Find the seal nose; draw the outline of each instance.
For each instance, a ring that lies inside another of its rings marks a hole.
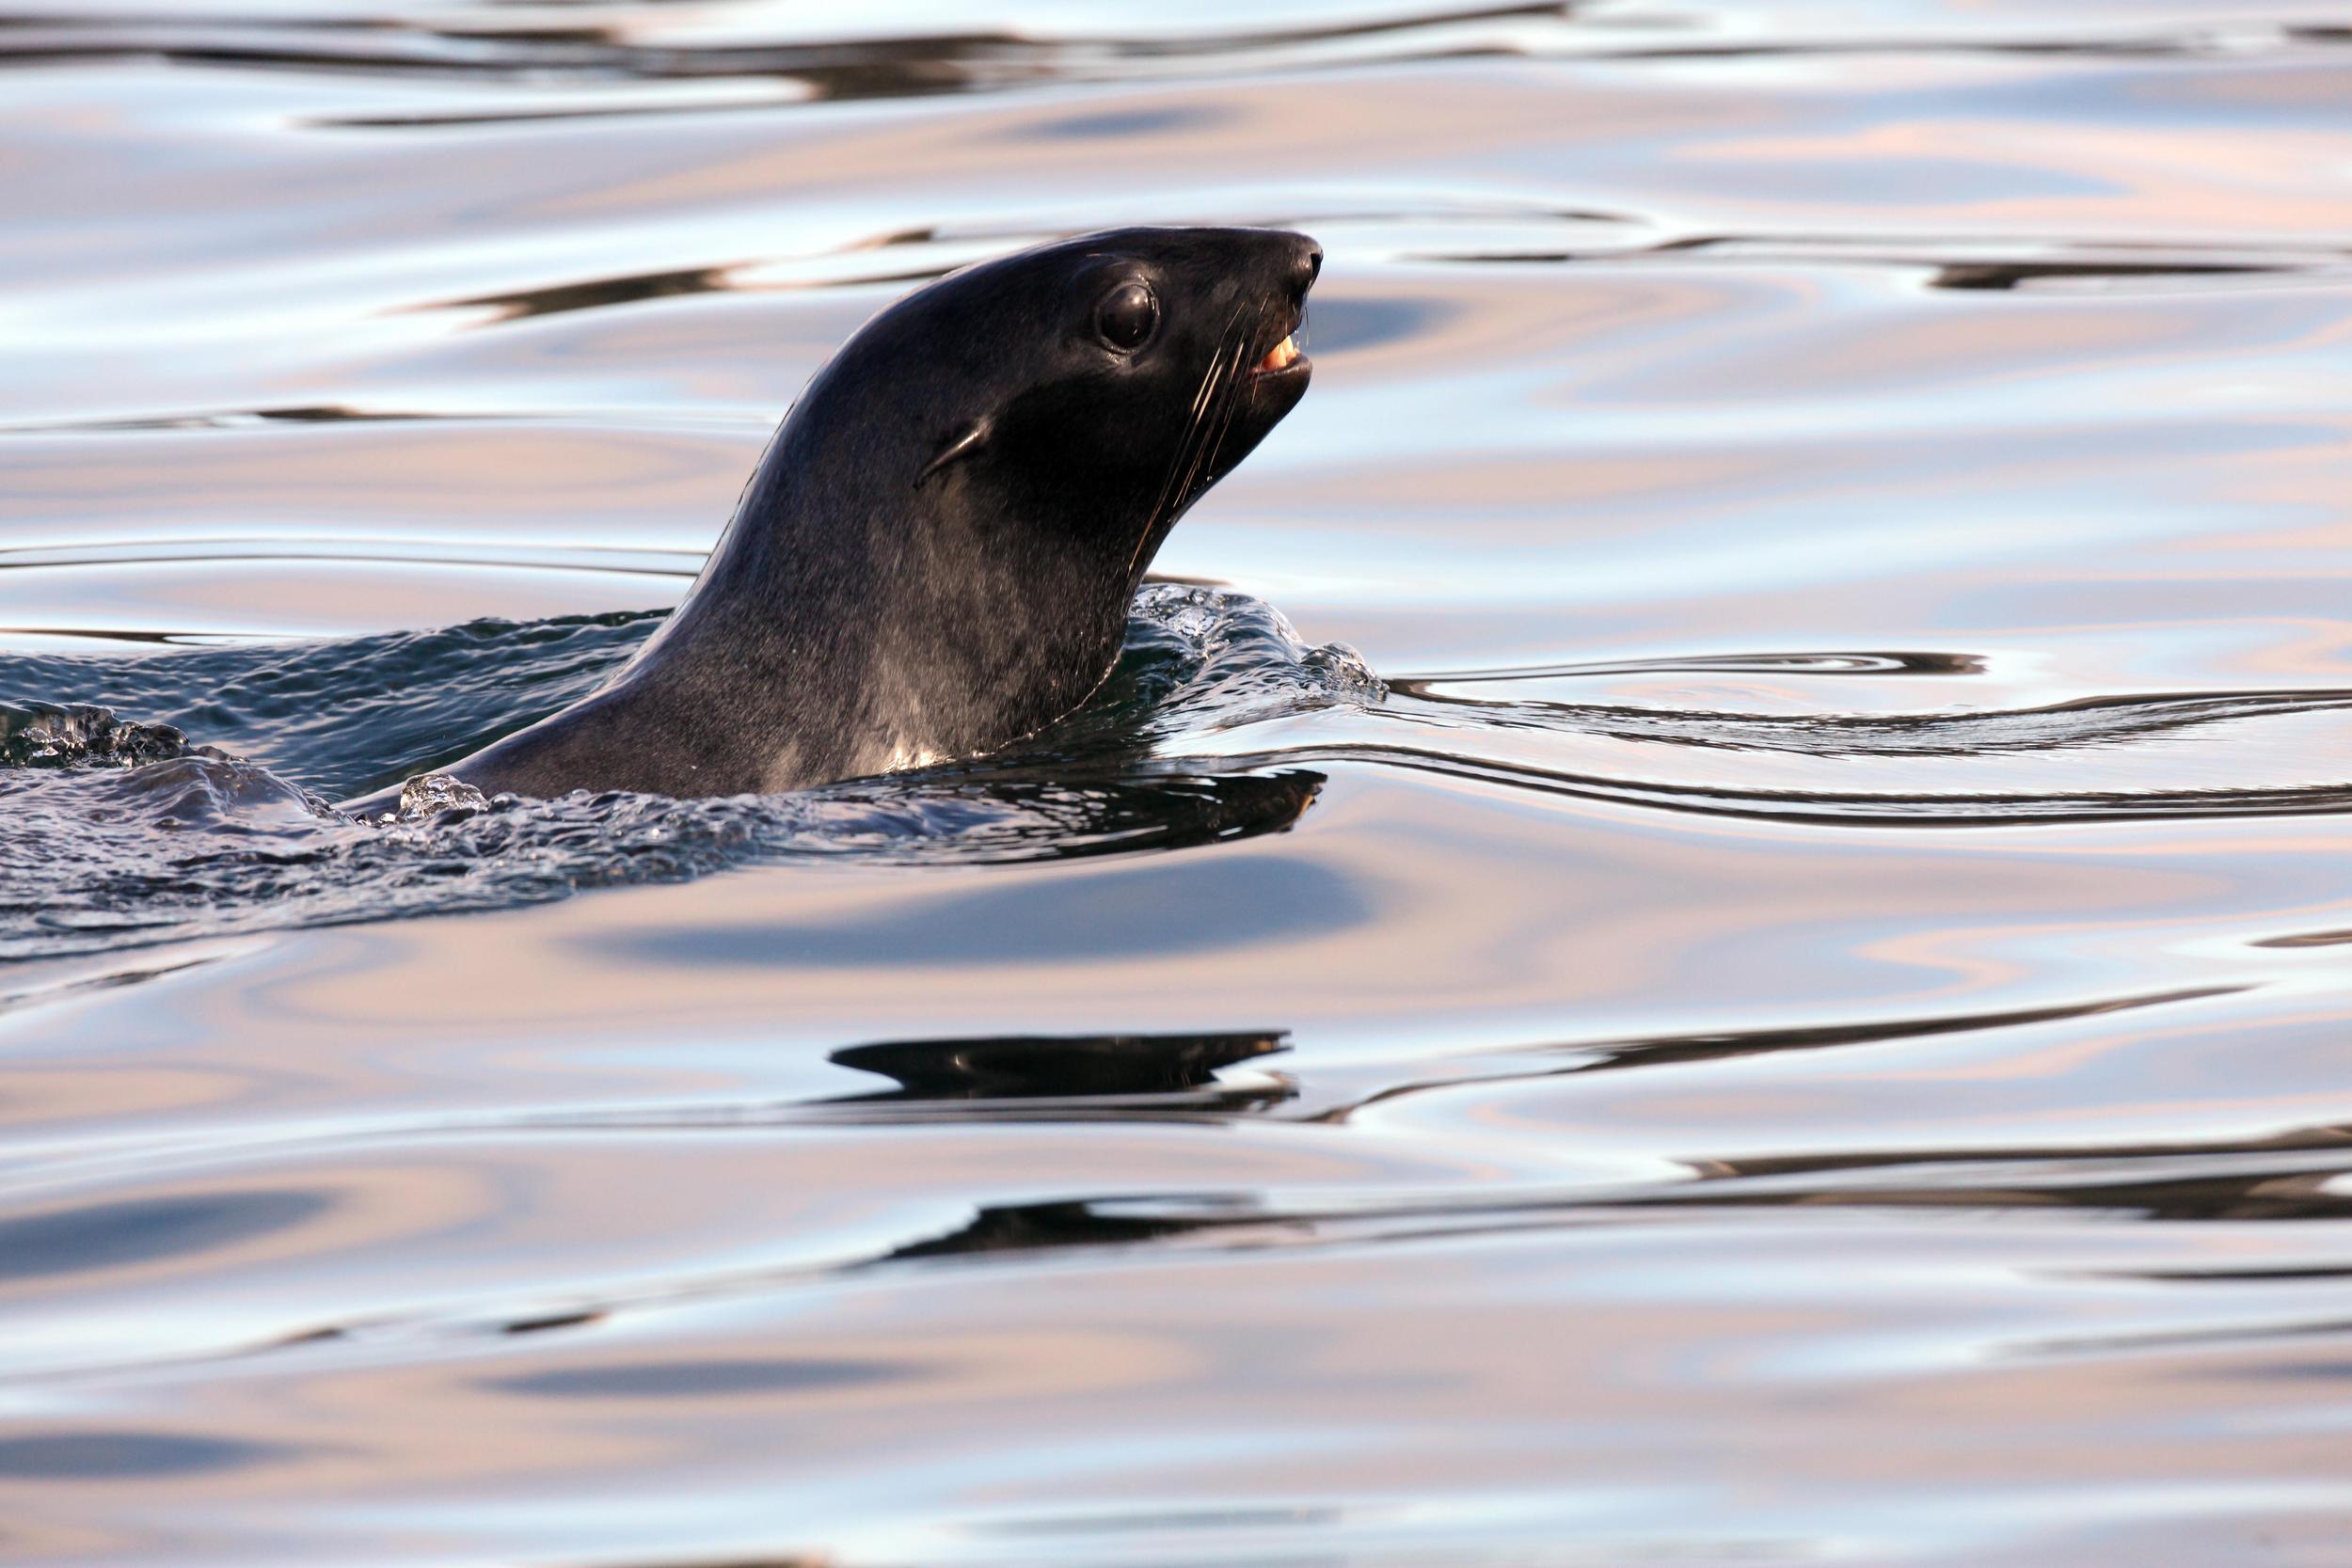
[[[1318,277],[1324,255],[1319,245],[1304,236],[1297,236],[1291,264],[1291,286],[1294,296],[1302,300]]]

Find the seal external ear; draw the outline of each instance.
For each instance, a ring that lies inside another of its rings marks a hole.
[[[977,450],[987,439],[992,432],[992,422],[984,417],[976,422],[938,452],[914,479],[913,488],[919,491],[943,468],[951,463]]]

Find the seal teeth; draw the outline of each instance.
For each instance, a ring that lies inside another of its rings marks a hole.
[[[1254,368],[1261,372],[1279,371],[1296,361],[1299,356],[1295,336],[1285,336]]]

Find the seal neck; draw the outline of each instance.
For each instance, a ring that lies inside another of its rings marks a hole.
[[[689,727],[709,736],[712,752],[741,750],[745,734],[759,736],[757,776],[739,787],[777,790],[816,779],[859,776],[985,752],[1035,732],[1078,705],[1111,671],[1123,640],[1134,549],[1063,518],[1028,516],[960,474],[917,490],[877,484],[868,474],[850,488],[829,464],[806,462],[788,435],[772,445],[704,570],[675,612],[614,682],[614,696],[659,695],[660,712],[692,711],[722,722]]]

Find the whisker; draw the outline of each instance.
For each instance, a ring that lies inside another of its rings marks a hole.
[[[1175,504],[1181,506],[1201,471],[1214,469],[1215,459],[1237,410],[1248,348],[1255,339],[1264,312],[1262,306],[1247,333],[1234,342],[1232,366],[1218,392],[1218,397],[1207,420],[1200,424],[1202,437],[1194,450],[1193,458],[1179,487]],[[1213,437],[1208,433],[1211,425],[1216,426]]]
[[[1213,400],[1215,388],[1219,376],[1224,352],[1221,346],[1213,356],[1194,398],[1184,432],[1171,457],[1168,469],[1150,515],[1151,525],[1156,527],[1165,512],[1182,494],[1180,476],[1189,471],[1189,457],[1204,424],[1204,417]]]
[[[1130,559],[1129,574],[1136,572],[1142,555],[1161,531],[1161,526],[1171,509],[1180,506],[1199,466],[1220,382],[1236,383],[1249,337],[1232,341],[1233,362],[1230,372],[1225,365],[1226,341],[1240,321],[1244,307],[1237,306],[1203,374],[1189,413],[1186,426],[1172,454],[1169,467]]]
[[[1236,356],[1234,372],[1230,380],[1224,413],[1209,452],[1206,468],[1213,473],[1241,401],[1240,391],[1245,375],[1241,361],[1246,356],[1248,344],[1256,341],[1258,329],[1264,318],[1265,309],[1262,305],[1248,333],[1243,341]]]
[[[1193,460],[1177,493],[1177,505],[1183,505],[1184,498],[1191,492],[1193,482],[1206,466],[1213,466],[1212,438],[1207,435],[1210,424],[1218,426],[1213,442],[1221,445],[1224,429],[1228,428],[1238,403],[1238,390],[1243,378],[1248,350],[1264,317],[1263,305],[1253,317],[1249,328],[1232,342],[1233,360],[1207,418],[1199,423],[1202,438],[1194,451]],[[1240,320],[1238,308],[1228,330]]]
[[[1192,403],[1184,430],[1171,457],[1169,467],[1151,513],[1151,520],[1155,526],[1169,498],[1179,472],[1183,469],[1194,437],[1199,432],[1203,415],[1212,396],[1212,388],[1217,379],[1223,350],[1221,343],[1206,369]]]

